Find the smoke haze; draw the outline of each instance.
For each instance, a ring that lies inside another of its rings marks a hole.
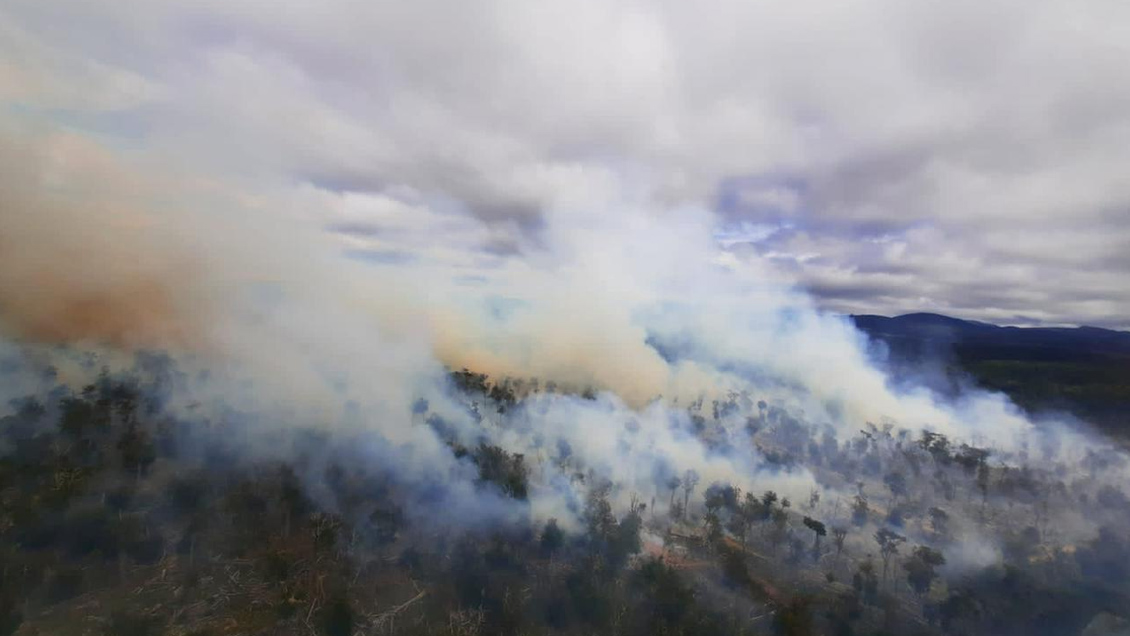
[[[343,455],[368,472],[394,475],[408,516],[422,527],[476,531],[555,519],[567,533],[584,532],[594,495],[603,491],[618,515],[648,503],[657,546],[664,516],[697,523],[707,506],[678,485],[776,492],[832,525],[857,528],[846,549],[870,564],[873,531],[897,526],[911,542],[944,550],[949,581],[982,575],[1002,562],[1039,560],[1021,549],[1028,525],[1072,555],[1130,512],[1093,503],[1130,479],[1130,462],[1120,447],[1063,414],[1033,420],[1002,395],[970,387],[944,396],[913,377],[891,378],[872,344],[836,311],[872,300],[900,307],[916,292],[898,293],[913,269],[929,306],[959,306],[963,292],[1055,268],[1023,246],[969,244],[993,280],[975,281],[960,250],[934,249],[985,223],[992,238],[1030,200],[1011,172],[994,189],[966,172],[982,161],[987,175],[1023,163],[1005,141],[975,138],[1027,92],[1009,82],[997,96],[974,70],[991,60],[1025,69],[1045,60],[1008,21],[989,10],[986,22],[1009,27],[999,55],[934,34],[973,60],[921,74],[888,65],[915,46],[880,25],[882,15],[925,31],[929,22],[881,2],[861,2],[851,35],[822,23],[815,67],[783,54],[777,69],[763,62],[799,45],[732,32],[717,17],[734,11],[752,20],[766,11],[726,5],[693,17],[679,9],[583,3],[569,16],[501,3],[479,9],[405,6],[340,4],[334,12],[290,2],[270,21],[220,3],[131,3],[75,8],[108,42],[44,35],[49,20],[34,2],[0,8],[0,203],[0,329],[6,401],[53,390],[45,377],[76,390],[106,374],[151,388],[159,415],[177,423],[183,454],[204,457],[215,439],[239,462],[302,459],[301,483],[325,508],[344,512],[325,469]],[[1042,190],[1062,176],[1102,235],[1071,235],[1072,244],[1106,258],[1083,297],[1021,290],[983,308],[993,316],[1035,316],[1034,322],[1124,321],[1124,227],[1110,214],[1127,196],[1106,171],[1063,175],[1049,162],[1078,128],[1081,87],[1061,103],[1063,131],[1012,131],[1032,153],[1031,178]],[[529,476],[520,493],[482,486],[486,447],[512,453]],[[917,108],[963,92],[946,82],[971,86],[969,99],[1004,105],[950,104],[921,122]],[[778,14],[773,24],[800,38],[809,7]],[[841,56],[859,42],[874,75],[841,68]],[[1107,37],[1102,15],[1123,13],[1112,2],[1075,16]],[[1038,2],[1027,29],[1047,28],[1064,9]],[[1058,197],[1029,205],[1034,215],[1063,222]],[[1126,152],[1103,143],[1076,163],[1090,166]],[[1000,211],[972,221],[965,206],[982,197]],[[710,59],[755,59],[750,70],[735,66],[708,73]],[[302,437],[312,430],[331,440],[307,457]],[[834,81],[847,71],[872,83],[849,91]],[[982,9],[960,2],[946,20],[962,22]],[[1097,53],[1104,78],[1126,65]],[[856,92],[899,95],[901,100],[845,99]],[[949,519],[927,521],[932,504],[948,506]],[[728,34],[709,47],[697,30]],[[840,241],[875,251],[864,259]],[[961,211],[931,219],[936,207]],[[592,51],[569,44],[585,35]]]
[[[912,383],[893,386],[868,357],[865,339],[839,317],[823,314],[780,273],[755,256],[728,251],[715,240],[710,212],[690,205],[664,209],[640,181],[620,182],[604,174],[592,188],[549,207],[533,242],[473,280],[447,278],[443,268],[426,264],[373,264],[340,248],[324,230],[273,206],[178,185],[200,183],[197,176],[131,168],[115,151],[64,133],[14,137],[5,193],[2,321],[10,336],[29,342],[172,352],[189,368],[220,373],[180,401],[194,404],[198,392],[216,401],[275,413],[286,412],[349,427],[373,427],[394,445],[421,441],[410,417],[411,405],[422,397],[441,405],[447,398],[445,369],[469,369],[497,378],[527,378],[608,395],[591,404],[567,396],[538,398],[529,408],[539,412],[528,433],[563,439],[586,466],[623,487],[625,494],[645,489],[657,472],[695,468],[706,480],[749,486],[766,463],[756,450],[718,456],[690,437],[670,437],[681,406],[743,392],[830,426],[844,440],[869,422],[892,422],[900,428],[933,431],[1015,453],[1034,437],[1053,436],[1061,458],[1080,457],[1092,444],[1050,422],[1037,429],[1002,396],[971,391],[952,402]],[[813,486],[803,472],[782,478],[779,488],[800,498]],[[508,433],[495,441],[513,452],[538,453],[531,439]],[[640,427],[633,442],[621,438],[624,421]],[[451,406],[452,418],[470,428],[467,414]],[[551,506],[543,516],[569,516]]]

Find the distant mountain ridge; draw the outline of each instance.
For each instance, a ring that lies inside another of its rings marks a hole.
[[[1085,326],[1069,328],[1055,327],[1013,327],[960,319],[934,313],[913,313],[892,317],[873,315],[849,315],[855,326],[869,335],[885,340],[906,339],[924,342],[934,340],[937,344],[990,346],[995,349],[1029,350],[1029,355],[1043,349],[1058,359],[1064,355],[1130,356],[1130,332]]]
[[[940,364],[949,378],[968,377],[984,388],[1003,392],[1027,411],[1067,410],[1117,436],[1130,439],[1130,332],[1091,327],[1062,328],[1036,327],[1006,327],[930,313],[915,313],[892,317],[869,315],[849,315],[855,326],[884,347],[875,351],[895,377],[914,377],[916,369],[935,368]]]

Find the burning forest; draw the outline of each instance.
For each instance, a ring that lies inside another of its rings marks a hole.
[[[1125,196],[1126,118],[1097,95],[1126,83],[1122,8],[1100,4],[1065,16],[1062,5],[920,7],[866,0],[855,11],[718,2],[701,12],[663,3],[487,3],[283,2],[256,10],[215,2],[91,2],[64,13],[21,0],[0,6],[0,636],[448,635],[1115,636],[1130,629],[1130,458],[1125,433],[1127,325]],[[1035,42],[1054,41],[1080,55],[1052,58]],[[855,315],[930,310],[968,317]]]
[[[494,378],[467,370],[448,372],[403,415],[404,441],[393,443],[347,407],[335,429],[322,422],[266,424],[284,414],[200,399],[180,408],[175,403],[215,380],[197,377],[166,355],[140,352],[130,364],[111,369],[100,356],[66,347],[9,346],[2,361],[6,382],[27,387],[4,419],[4,626],[16,633],[215,634],[268,630],[325,633],[746,633],[1058,634],[1082,632],[1091,622],[1126,607],[1130,501],[1121,486],[1127,467],[1125,453],[1037,429],[1010,446],[879,421],[848,432],[740,391],[679,406],[657,402],[635,410],[608,393],[533,379]]]

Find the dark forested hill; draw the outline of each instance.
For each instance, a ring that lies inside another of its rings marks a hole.
[[[1031,411],[1067,410],[1110,431],[1125,435],[1130,433],[1130,333],[1091,327],[1065,328],[1028,328],[1006,327],[926,313],[917,313],[893,317],[866,315],[850,316],[856,326],[875,340],[884,343],[889,350],[891,365],[901,368],[940,361],[948,371],[968,373],[978,385],[1006,393],[1021,406]]]

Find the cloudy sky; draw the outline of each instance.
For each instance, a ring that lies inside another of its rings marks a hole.
[[[439,265],[471,282],[501,263],[538,262],[548,215],[585,206],[590,192],[614,189],[661,222],[689,208],[708,212],[719,249],[760,262],[806,289],[829,311],[888,314],[927,310],[1010,324],[1085,324],[1130,328],[1130,4],[1122,0],[908,0],[637,2],[270,0],[6,0],[0,7],[0,115],[6,130],[33,130],[87,144],[126,162],[160,166],[317,225],[346,252],[375,269]],[[617,212],[613,205],[569,217],[577,225]]]

